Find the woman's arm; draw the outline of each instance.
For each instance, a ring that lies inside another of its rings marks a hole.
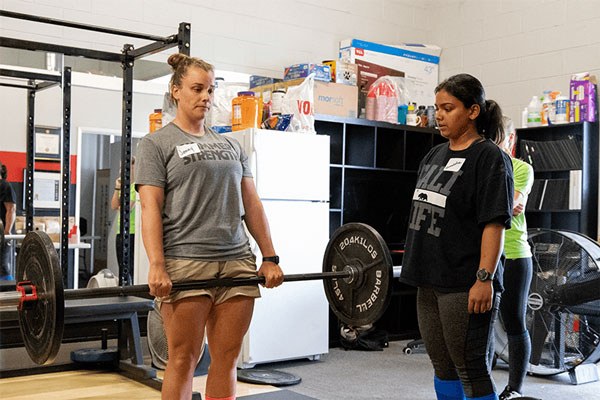
[[[148,283],[150,288],[150,294],[159,297],[165,296],[169,294],[172,287],[172,283],[165,269],[165,263],[163,243],[163,236],[162,213],[164,202],[164,192],[163,188],[149,185],[139,185],[138,189],[140,197],[142,216],[142,230],[143,242],[149,261]]]
[[[272,241],[268,221],[262,203],[258,195],[252,178],[246,177],[242,177],[242,198],[245,211],[245,223],[250,233],[256,241],[259,247],[263,257],[272,256],[276,255]],[[269,288],[279,286],[283,281],[283,274],[281,268],[276,264],[268,261],[262,263],[257,275],[266,277],[265,287]]]
[[[516,190],[514,191],[513,210],[513,216],[516,216],[520,214],[524,211],[525,207],[525,196],[520,192]]]
[[[485,268],[491,275],[495,274],[497,265],[503,248],[504,240],[504,226],[499,223],[489,223],[484,228],[482,236],[481,251],[480,260],[478,269]],[[469,313],[483,313],[491,310],[493,298],[493,279],[483,282],[477,279],[469,292],[469,300],[468,309]]]
[[[115,182],[115,186],[111,200],[111,208],[114,210],[118,210],[120,207],[120,199],[121,189],[120,178],[117,178]]]

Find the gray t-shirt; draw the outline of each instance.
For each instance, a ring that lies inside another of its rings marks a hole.
[[[205,135],[198,137],[186,133],[172,122],[156,132],[145,136],[139,143],[136,159],[136,185],[149,185],[163,188],[165,195],[164,207],[162,212],[164,257],[216,261],[221,261],[246,258],[252,255],[248,239],[242,223],[244,212],[241,190],[242,177],[252,177],[248,162],[248,158],[237,140],[219,135],[209,128],[205,128]]]

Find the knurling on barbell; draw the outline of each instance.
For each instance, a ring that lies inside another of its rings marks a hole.
[[[393,275],[392,259],[385,242],[375,230],[366,224],[349,223],[335,231],[326,248],[323,260],[322,273],[284,275],[284,282],[323,280],[324,289],[332,312],[344,323],[353,326],[367,325],[375,322],[383,315],[390,301]],[[16,278],[23,292],[12,297],[21,296],[18,309],[19,324],[24,344],[31,359],[38,364],[50,364],[58,354],[64,329],[65,300],[150,293],[148,285],[144,285],[72,290],[63,290],[62,277],[58,255],[51,240],[43,231],[33,231],[28,233],[23,241],[17,262]],[[188,290],[224,286],[229,287],[255,285],[265,282],[264,277],[217,279],[188,282],[174,282],[173,290]],[[25,298],[25,291],[29,288],[36,292],[37,297]]]

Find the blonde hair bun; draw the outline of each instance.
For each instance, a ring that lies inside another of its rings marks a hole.
[[[177,69],[181,63],[185,62],[186,59],[189,58],[187,55],[180,53],[175,53],[171,55],[170,55],[167,61],[167,63],[171,66],[173,70],[177,70]]]

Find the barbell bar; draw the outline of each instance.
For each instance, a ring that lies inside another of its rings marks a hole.
[[[65,300],[72,300],[145,294],[149,293],[149,285],[135,285],[118,287],[74,289],[64,290],[58,255],[49,237],[41,231],[28,232],[22,243],[17,262],[16,275],[17,291],[0,293],[0,305],[17,307],[20,329],[26,349],[31,359],[38,364],[49,364],[55,359],[61,344],[64,328]],[[363,223],[350,223],[342,226],[335,231],[327,245],[323,259],[322,272],[290,275],[284,275],[284,283],[314,280],[323,280],[324,289],[330,308],[341,321],[351,326],[360,326],[374,323],[383,315],[390,301],[393,275],[392,259],[385,242],[375,229]],[[265,282],[264,277],[226,278],[173,283],[173,290],[180,291],[219,287],[235,287],[261,284]]]

